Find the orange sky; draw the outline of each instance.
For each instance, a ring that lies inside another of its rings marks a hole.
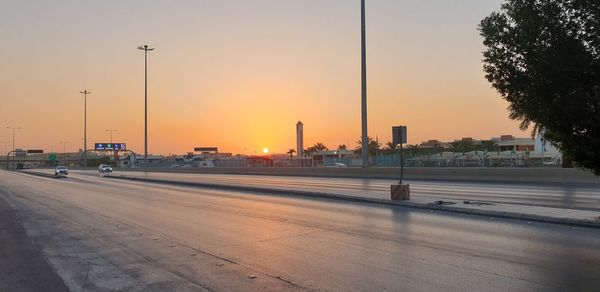
[[[327,0],[114,1],[49,1],[42,3],[7,0],[0,4],[0,34],[2,38],[0,76],[0,142],[11,140],[11,133],[5,126],[19,126],[24,128],[17,132],[17,147],[62,150],[61,141],[67,141],[67,151],[79,150],[83,141],[83,98],[79,91],[87,88],[94,93],[88,98],[88,143],[109,141],[108,129],[119,129],[114,135],[114,142],[126,142],[134,151],[143,152],[143,53],[135,48],[145,43],[158,48],[149,55],[149,152],[164,154],[189,152],[196,146],[218,146],[222,152],[259,153],[264,146],[279,153],[295,147],[295,123],[301,119],[305,125],[305,147],[319,141],[334,149],[339,143],[355,146],[360,134],[359,1]],[[429,139],[451,140],[463,137],[488,138],[502,134],[529,135],[518,130],[517,123],[508,119],[507,105],[483,78],[481,62],[482,45],[476,27],[480,19],[499,7],[497,0],[426,1],[369,0],[368,5],[369,134],[386,143],[390,138],[392,125],[405,124],[409,129],[409,144]]]

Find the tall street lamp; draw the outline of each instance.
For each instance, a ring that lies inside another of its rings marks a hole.
[[[87,161],[87,95],[92,93],[84,89],[84,91],[80,91],[80,93],[84,95],[84,143],[83,147],[84,165],[86,167],[88,166]]]
[[[8,152],[7,149],[7,144],[11,142],[12,141],[0,141],[0,145],[1,149],[0,147],[1,151],[0,154],[4,155],[5,154]]]
[[[119,130],[115,129],[107,129],[104,131],[109,132],[110,132],[110,142],[112,145],[113,141],[113,132],[117,132]]]
[[[14,127],[9,126],[5,127],[8,129],[12,129],[12,151],[15,151],[15,130],[19,130],[22,128],[18,127]]]
[[[66,143],[67,145],[68,141],[59,141],[59,143],[63,145],[63,163],[66,167],[67,164],[66,151]]]
[[[116,151],[115,146],[113,143],[113,132],[117,132],[119,130],[115,129],[107,129],[104,131],[110,132],[110,144],[112,145],[113,149],[113,153],[112,155],[114,160]],[[116,160],[115,163],[114,165],[116,165]]]
[[[139,50],[143,50],[144,52],[144,75],[145,79],[144,86],[144,96],[145,104],[144,111],[145,109],[144,116],[144,162],[144,166],[146,169],[148,164],[147,147],[147,59],[148,51],[151,51],[155,49],[153,48],[149,48],[148,45],[143,45],[138,47]]]
[[[367,116],[367,82],[366,53],[366,28],[365,5],[365,0],[361,0],[361,109],[362,113],[361,117],[362,125],[362,133],[361,137],[362,143],[361,153],[362,163],[362,167],[368,167],[368,149],[369,143],[368,139]]]

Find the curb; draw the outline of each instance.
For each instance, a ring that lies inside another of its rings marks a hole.
[[[50,174],[36,172],[22,171],[17,171],[15,172],[19,173],[36,176],[49,178],[58,179],[62,178],[66,178],[66,176],[57,176]]]
[[[242,186],[194,182],[187,182],[148,178],[106,175],[105,178],[135,181],[182,186],[207,188],[211,189],[255,192],[303,197],[327,199],[351,202],[367,203],[390,206],[397,206],[429,210],[433,210],[456,213],[500,218],[524,220],[573,226],[600,228],[600,221],[594,221],[553,217],[538,215],[488,210],[467,209],[463,208],[445,205],[432,205],[408,202],[409,201],[396,201],[381,199],[342,195],[329,193],[292,190],[285,190],[273,188],[268,188],[252,186]]]

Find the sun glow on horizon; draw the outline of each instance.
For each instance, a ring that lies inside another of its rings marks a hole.
[[[264,149],[262,150],[264,154],[268,154],[269,152],[269,148],[265,147],[266,148],[262,148]]]

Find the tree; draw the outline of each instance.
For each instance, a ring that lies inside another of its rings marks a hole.
[[[396,145],[392,142],[389,142],[385,143],[385,146],[382,151],[385,154],[394,154],[399,146],[400,145]]]
[[[470,140],[459,140],[450,143],[452,146],[454,152],[461,152],[463,153],[477,150],[477,146],[474,141]]]
[[[596,175],[600,174],[600,1],[594,0],[508,0],[501,9],[482,20],[479,28],[486,49],[483,54],[484,69],[487,79],[503,98],[509,102],[510,118],[521,122],[520,126],[522,130],[533,129],[532,135],[540,133],[548,140],[561,149],[565,158],[572,159],[579,166],[593,170]]]
[[[315,152],[325,151],[328,150],[328,146],[327,148],[326,145],[320,142],[317,142],[312,146],[306,149],[305,152],[309,155]]]
[[[338,146],[337,150],[347,150],[347,146],[344,144],[342,144]]]
[[[381,145],[382,144],[374,140],[370,137],[368,137],[368,154],[371,156],[375,156],[380,149]],[[362,145],[362,139],[361,139],[356,143],[360,146],[354,151],[357,153],[361,153]]]
[[[290,155],[290,158],[292,158],[294,153],[296,153],[296,150],[294,149],[289,149],[287,153],[288,154]]]

